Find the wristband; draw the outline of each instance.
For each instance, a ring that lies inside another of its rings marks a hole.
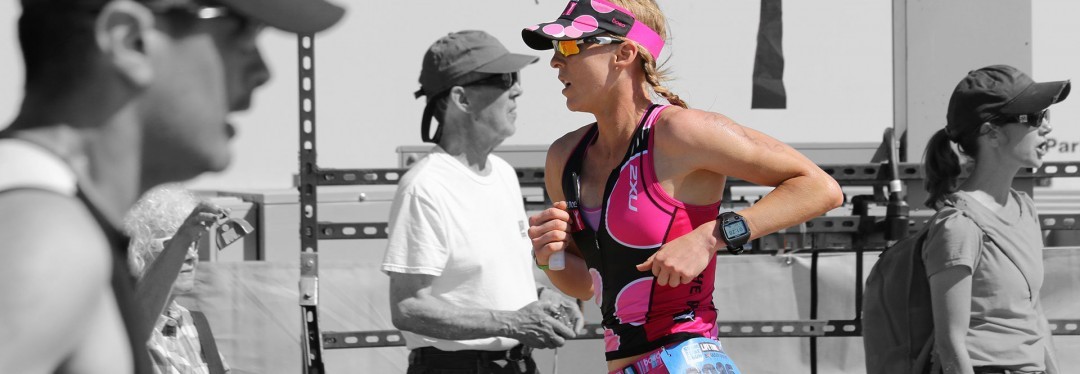
[[[538,269],[543,270],[549,270],[549,265],[541,265],[537,263],[535,255],[535,251],[533,251],[532,254],[534,264]]]

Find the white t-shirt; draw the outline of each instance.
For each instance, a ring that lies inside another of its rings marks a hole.
[[[516,173],[508,163],[494,155],[489,156],[487,162],[490,173],[482,176],[436,146],[431,154],[413,166],[400,181],[391,210],[389,225],[389,243],[381,269],[385,272],[434,275],[432,295],[444,302],[458,307],[509,311],[518,309],[537,300],[536,287],[532,272],[531,243],[527,235],[528,223]],[[408,349],[430,346],[443,350],[506,350],[518,344],[517,340],[504,337],[497,337],[458,341],[443,340],[403,331]]]

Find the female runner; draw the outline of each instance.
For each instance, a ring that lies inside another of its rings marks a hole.
[[[529,218],[536,262],[560,290],[579,299],[594,298],[602,310],[608,371],[628,373],[671,373],[700,372],[707,365],[721,372],[739,373],[717,340],[716,312],[712,300],[716,251],[726,246],[735,253],[749,240],[786,228],[820,215],[842,203],[842,194],[837,182],[792,147],[716,113],[691,109],[676,95],[661,85],[665,77],[655,64],[666,37],[665,19],[654,0],[572,0],[557,20],[523,29],[524,43],[537,50],[556,49],[549,63],[558,73],[569,110],[594,114],[596,122],[564,135],[548,149],[545,186],[555,206]],[[749,209],[717,215],[728,176],[776,188]],[[671,105],[654,105],[651,93],[664,97]]]

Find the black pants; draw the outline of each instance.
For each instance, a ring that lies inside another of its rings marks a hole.
[[[524,349],[519,346],[507,351],[488,352],[484,351],[441,351],[431,347],[415,349],[410,354],[407,374],[539,374],[535,363],[528,349]]]
[[[994,367],[975,367],[973,371],[977,374],[1046,374],[1042,371],[1034,372],[1014,371],[1006,369]]]

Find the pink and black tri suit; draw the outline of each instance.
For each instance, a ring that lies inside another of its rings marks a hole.
[[[715,273],[715,258],[711,259],[704,271],[690,283],[674,287],[657,285],[651,273],[638,271],[635,266],[644,262],[665,244],[716,218],[720,202],[703,206],[686,204],[671,197],[659,185],[653,163],[653,141],[651,129],[666,106],[653,105],[646,112],[638,126],[620,166],[611,172],[605,185],[603,203],[598,215],[583,207],[588,225],[572,234],[575,243],[582,253],[592,276],[595,301],[602,311],[607,361],[645,353],[669,344],[697,337],[716,338],[716,309],[712,302]],[[562,186],[570,206],[578,206],[578,177],[588,148],[596,141],[598,130],[594,122],[571,154],[564,169]]]

